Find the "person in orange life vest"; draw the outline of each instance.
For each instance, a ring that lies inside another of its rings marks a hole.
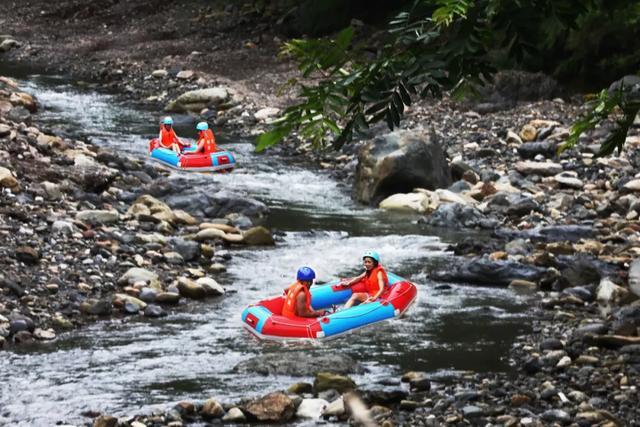
[[[378,299],[387,288],[389,283],[387,275],[380,263],[380,257],[378,253],[374,251],[368,251],[363,254],[363,263],[366,271],[342,284],[345,286],[351,286],[361,281],[365,281],[367,292],[354,292],[343,308],[349,308],[357,302],[365,303],[372,302]]]
[[[198,136],[197,147],[196,152],[201,153],[212,153],[217,151],[217,145],[216,147],[215,137],[213,133],[206,122],[199,122],[195,128],[199,131]]]
[[[309,290],[315,278],[315,274],[314,270],[308,267],[301,267],[297,272],[297,280],[285,291],[286,295],[284,305],[282,311],[282,315],[289,318],[303,317],[308,318],[314,318],[326,315],[326,310],[313,310],[311,307],[311,297]]]
[[[171,117],[168,116],[163,119],[160,129],[158,140],[161,146],[165,148],[170,148],[177,154],[181,154],[181,148],[184,144],[180,141],[172,127],[173,121]]]

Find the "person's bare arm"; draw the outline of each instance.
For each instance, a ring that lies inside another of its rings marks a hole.
[[[300,293],[297,297],[296,304],[296,312],[297,316],[309,318],[310,317],[317,317],[322,316],[326,313],[325,310],[321,310],[317,311],[308,309],[306,303],[306,299],[304,293]]]
[[[351,286],[356,283],[363,279],[365,276],[366,272],[363,272],[363,273],[357,276],[350,279],[343,283],[344,286]]]

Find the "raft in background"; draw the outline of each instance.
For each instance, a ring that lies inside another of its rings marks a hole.
[[[309,339],[313,340],[331,338],[368,325],[401,316],[413,303],[417,296],[417,289],[414,284],[392,273],[387,273],[389,285],[379,299],[373,302],[359,305],[317,318],[300,318],[292,319],[281,315],[285,297],[281,296],[263,300],[254,305],[247,306],[241,315],[243,326],[253,334],[262,339],[278,340],[283,339]],[[354,292],[364,292],[364,283],[359,283],[351,287],[343,287],[338,279],[323,285],[315,285],[311,287],[311,307],[316,310],[330,308],[335,305],[344,304]]]
[[[194,144],[183,149],[183,153],[178,156],[173,150],[161,147],[157,139],[154,139],[149,142],[149,154],[152,159],[172,168],[185,171],[208,172],[224,172],[231,171],[236,165],[236,161],[235,157],[230,151],[224,150],[206,154],[194,153],[196,147]]]

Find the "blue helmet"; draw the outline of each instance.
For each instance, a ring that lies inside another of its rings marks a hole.
[[[165,125],[173,125],[173,121],[171,117],[169,116],[168,116],[164,118],[162,122]]]
[[[363,253],[363,258],[367,257],[371,258],[377,262],[378,263],[380,263],[380,256],[378,252],[374,251],[367,251]]]
[[[316,275],[314,271],[314,270],[309,267],[303,266],[298,269],[297,274],[297,280],[306,281],[312,281],[315,279]]]
[[[207,123],[205,122],[199,122],[196,127],[197,130],[199,131],[203,131],[208,129],[209,128]]]

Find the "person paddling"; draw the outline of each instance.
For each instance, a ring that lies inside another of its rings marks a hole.
[[[314,270],[306,266],[298,269],[295,282],[285,291],[286,295],[284,305],[282,311],[283,316],[293,319],[297,317],[314,318],[326,315],[326,310],[313,310],[311,307],[311,295],[309,290],[316,276]]]
[[[199,122],[196,127],[198,131],[198,136],[196,152],[205,154],[217,152],[217,148],[214,134],[206,122]]]
[[[366,251],[363,255],[363,263],[365,272],[341,284],[344,286],[351,286],[362,281],[365,283],[366,292],[354,292],[343,308],[347,309],[351,307],[357,302],[364,303],[372,302],[378,299],[381,295],[388,287],[389,283],[387,275],[384,269],[380,264],[380,255],[374,251]]]
[[[184,144],[177,136],[173,128],[173,120],[169,115],[162,120],[162,122],[160,126],[160,130],[158,139],[160,146],[164,148],[171,149],[177,154],[181,154],[181,148]]]

